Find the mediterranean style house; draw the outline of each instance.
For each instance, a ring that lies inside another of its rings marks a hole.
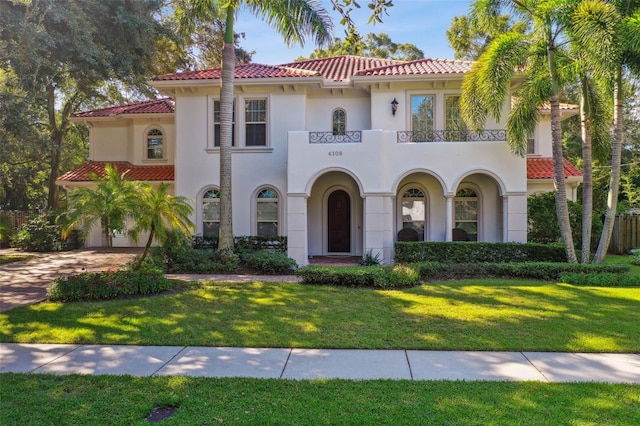
[[[351,56],[341,56],[271,66],[255,64],[236,65],[233,143],[233,235],[288,236],[288,253],[300,266],[308,264],[310,256],[374,254],[390,264],[395,240],[519,242],[527,241],[527,195],[554,190],[549,107],[540,107],[540,120],[524,158],[512,154],[506,143],[505,121],[511,104],[505,101],[503,122],[488,121],[481,131],[470,132],[460,118],[459,104],[462,79],[473,63],[467,61],[427,59],[408,62]],[[109,162],[132,179],[171,183],[174,194],[193,199],[196,234],[215,237],[218,233],[219,191],[219,109],[220,69],[207,69],[158,76],[151,84],[166,98],[73,114],[73,121],[90,126],[90,161],[59,177],[58,184],[68,189],[91,184],[90,172],[101,174]],[[565,160],[566,185],[569,198],[575,199],[581,172]],[[100,231],[96,229],[86,241],[89,246],[101,245]],[[115,245],[134,245],[125,233],[114,238]],[[576,106],[562,105],[563,118],[577,113]]]

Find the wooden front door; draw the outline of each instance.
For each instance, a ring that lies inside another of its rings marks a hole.
[[[349,195],[344,190],[338,190],[330,194],[328,201],[328,252],[338,252],[347,253],[351,251],[351,241],[350,237],[351,223],[351,216],[350,212],[351,208]]]

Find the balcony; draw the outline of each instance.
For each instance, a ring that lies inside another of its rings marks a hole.
[[[506,130],[502,129],[485,129],[477,131],[461,130],[440,130],[418,131],[397,131],[397,143],[418,143],[441,142],[500,142],[506,140]]]
[[[343,134],[335,134],[331,132],[309,132],[309,144],[324,144],[347,143],[362,143],[362,131],[348,131]]]

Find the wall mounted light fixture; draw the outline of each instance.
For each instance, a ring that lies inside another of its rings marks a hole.
[[[391,102],[391,108],[392,114],[394,117],[397,111],[398,106],[398,102],[395,97]]]

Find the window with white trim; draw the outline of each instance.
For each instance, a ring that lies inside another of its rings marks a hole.
[[[267,101],[265,97],[261,99],[245,99],[245,146],[267,146]]]
[[[260,190],[256,198],[257,208],[257,236],[274,237],[278,236],[279,209],[277,192],[272,188],[265,188]]]
[[[219,148],[220,144],[220,136],[221,106],[221,102],[218,100],[213,100],[213,112],[214,134],[214,146]],[[235,146],[235,101],[233,102],[232,123],[232,146]]]
[[[164,159],[164,137],[163,132],[159,129],[155,128],[147,131],[146,144],[147,149],[146,158],[149,159]]]
[[[434,123],[435,99],[435,95],[411,95],[411,130],[413,133],[412,141],[428,141],[433,140]]]
[[[418,234],[420,241],[424,241],[425,231],[425,211],[426,201],[424,192],[417,188],[410,188],[403,193],[401,202],[402,216],[402,229],[407,228],[415,230]]]
[[[341,108],[336,108],[332,113],[332,129],[333,135],[346,135],[346,111]]]
[[[463,187],[458,190],[454,199],[455,219],[455,228],[465,230],[471,241],[477,241],[478,233],[478,224],[479,198],[475,190],[468,187]]]
[[[460,105],[460,101],[461,97],[458,95],[447,95],[445,98],[445,141],[465,141],[467,138],[466,131],[467,133],[467,127],[462,117]]]
[[[208,238],[213,238],[217,239],[219,236],[220,212],[220,194],[218,189],[209,189],[203,194],[202,201],[202,211],[203,233],[203,237]]]

